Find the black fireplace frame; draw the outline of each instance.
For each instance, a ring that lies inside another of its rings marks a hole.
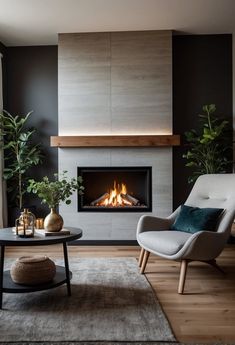
[[[81,166],[77,168],[77,176],[82,176],[83,178],[83,173],[87,171],[111,171],[109,172],[116,171],[123,171],[125,170],[135,172],[140,172],[144,171],[147,175],[146,177],[147,181],[147,198],[146,196],[147,201],[147,205],[142,207],[141,206],[135,207],[110,207],[112,208],[106,207],[84,207],[83,202],[83,196],[78,195],[78,212],[109,212],[107,213],[113,212],[117,213],[125,212],[123,213],[131,212],[129,213],[136,212],[152,212],[152,167],[150,166],[114,166],[110,167],[102,166],[103,167],[98,166],[86,167]]]

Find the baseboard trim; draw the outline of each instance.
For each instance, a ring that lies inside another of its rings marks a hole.
[[[83,246],[137,246],[138,244],[139,243],[135,240],[78,240],[70,242],[69,241],[68,245]]]

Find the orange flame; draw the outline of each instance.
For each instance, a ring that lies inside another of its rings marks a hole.
[[[132,203],[124,198],[122,197],[125,196],[127,193],[127,188],[125,184],[121,182],[121,186],[114,181],[114,184],[112,190],[111,188],[108,194],[109,194],[106,198],[99,203],[100,206],[111,206],[115,207],[120,206],[127,206],[125,205],[131,206],[132,204]]]

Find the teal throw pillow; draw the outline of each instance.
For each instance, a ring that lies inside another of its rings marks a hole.
[[[224,209],[216,208],[203,208],[193,207],[185,205],[181,205],[180,213],[178,215],[175,221],[171,226],[171,230],[184,231],[182,232],[195,233],[204,230],[211,231],[215,231],[218,220],[220,216]]]

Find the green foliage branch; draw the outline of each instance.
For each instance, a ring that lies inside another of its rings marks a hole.
[[[32,112],[30,112],[24,116],[13,116],[5,110],[0,115],[0,123],[1,147],[4,151],[4,156],[5,166],[3,170],[3,178],[8,181],[7,184],[7,191],[11,196],[11,200],[21,209],[23,206],[23,197],[26,192],[27,177],[27,173],[30,168],[41,163],[42,159],[40,144],[33,144],[32,139],[35,129],[29,129],[25,127]]]
[[[67,171],[65,171],[60,175],[54,173],[54,180],[50,181],[47,176],[43,177],[42,181],[38,181],[38,182],[33,179],[29,179],[29,184],[27,190],[30,193],[38,194],[37,195],[41,200],[42,204],[47,204],[49,208],[56,208],[61,202],[65,202],[68,206],[71,202],[70,196],[74,193],[72,192],[78,191],[78,194],[82,196],[84,188],[82,185],[82,177],[78,176],[77,178],[73,178],[69,180],[67,176]]]
[[[226,156],[229,146],[227,142],[226,135],[228,121],[219,119],[215,115],[216,107],[214,103],[209,105],[204,105],[202,109],[204,113],[199,115],[199,118],[201,123],[201,127],[199,131],[193,129],[189,131],[185,132],[186,139],[188,143],[189,149],[183,156],[188,162],[186,166],[193,169],[192,176],[189,177],[188,182],[190,183],[194,182],[200,175],[205,174],[221,173],[226,172],[226,169],[229,165],[231,163]]]

